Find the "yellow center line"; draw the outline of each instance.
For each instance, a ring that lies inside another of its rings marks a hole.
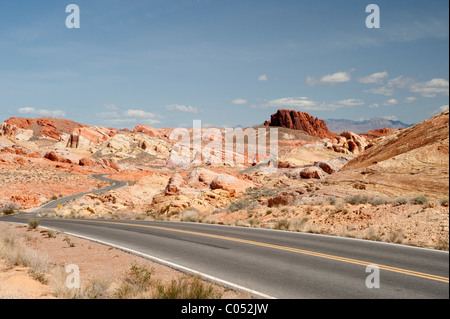
[[[172,228],[157,226],[116,222],[108,221],[88,220],[84,220],[81,222],[86,222],[106,224],[121,225],[127,226],[148,228],[194,235],[211,238],[213,238],[242,243],[263,247],[286,251],[333,260],[364,266],[375,265],[380,269],[412,276],[448,283],[450,278],[425,273],[399,268],[354,259],[332,255],[290,247],[278,245],[231,237],[211,234],[192,231],[182,230]]]

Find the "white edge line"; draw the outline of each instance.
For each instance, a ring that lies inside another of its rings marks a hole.
[[[108,242],[93,238],[68,232],[60,231],[62,230],[40,226],[40,228],[44,229],[57,231],[68,235],[84,239],[118,249],[132,254],[155,262],[169,267],[189,275],[199,275],[204,279],[211,282],[217,283],[227,288],[248,293],[255,297],[258,297],[264,299],[276,299],[275,297],[241,286],[218,278],[171,262],[161,259],[157,257],[142,253],[138,251],[122,246],[114,244]]]

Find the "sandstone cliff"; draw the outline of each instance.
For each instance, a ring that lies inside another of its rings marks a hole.
[[[337,134],[333,133],[328,130],[327,126],[324,121],[314,117],[307,113],[294,111],[295,110],[279,110],[271,116],[271,120],[264,122],[265,126],[270,126],[283,127],[295,130],[300,130],[306,132],[312,136],[323,138],[331,138],[336,136]]]

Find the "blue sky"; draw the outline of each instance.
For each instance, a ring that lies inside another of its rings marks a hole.
[[[39,0],[0,1],[0,122],[12,116],[30,117],[53,116],[71,119],[85,124],[132,128],[138,123],[158,127],[191,127],[193,120],[198,119],[208,126],[260,125],[281,107],[307,112],[322,119],[343,118],[354,120],[384,117],[415,124],[447,108],[449,103],[449,2],[445,0],[398,0],[394,1],[328,0],[309,1],[291,0],[88,0]],[[66,6],[72,2],[80,7],[81,29],[66,29]],[[366,28],[366,5],[376,3],[381,11],[381,29]]]

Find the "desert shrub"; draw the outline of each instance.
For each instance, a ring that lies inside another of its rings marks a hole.
[[[449,200],[447,199],[441,199],[439,203],[440,203],[441,206],[445,207],[449,205]]]
[[[331,196],[329,197],[328,197],[326,201],[331,205],[336,205],[337,201],[338,201],[336,197],[332,196]]]
[[[290,222],[288,219],[280,219],[276,221],[275,229],[282,230],[288,230],[290,226],[291,223]]]
[[[409,203],[409,199],[404,197],[399,197],[394,200],[394,204],[397,205],[405,205]]]
[[[367,231],[366,239],[373,241],[382,241],[382,237],[372,228],[369,228],[368,233]]]
[[[37,280],[45,284],[47,281],[46,275],[50,268],[50,264],[47,256],[40,254],[36,251],[25,246],[25,244],[17,238],[17,235],[6,227],[0,227],[0,259],[3,259],[7,267],[23,266],[28,267],[30,275]]]
[[[76,246],[75,245],[73,242],[72,243],[70,237],[66,235],[64,240],[62,241],[65,241],[68,245],[68,246],[72,248]]]
[[[28,222],[29,228],[31,229],[35,229],[39,227],[40,221],[39,219],[30,219]]]
[[[202,219],[202,223],[211,224],[217,224],[221,221],[220,220],[212,216],[209,215],[207,216]]]
[[[5,215],[10,215],[15,213],[16,212],[12,209],[6,209],[1,212]]]
[[[411,204],[418,205],[422,205],[428,203],[429,199],[424,196],[419,196],[417,197],[416,197],[411,200]]]
[[[154,269],[149,269],[147,266],[138,264],[139,263],[134,262],[122,281],[113,294],[113,297],[117,299],[130,299],[138,297],[142,297],[151,288],[152,284],[152,277],[154,273]]]
[[[389,234],[389,239],[388,237],[389,242],[394,243],[395,243],[399,244],[403,242],[404,236],[403,231],[401,230],[396,230],[398,231],[394,231]]]
[[[68,288],[66,284],[67,273],[65,271],[63,267],[52,270],[52,275],[51,286],[53,291],[53,295],[58,298],[63,299],[82,299],[86,300],[95,299],[107,299],[115,297],[111,292],[112,280],[104,276],[89,279],[89,281],[82,281],[82,286],[78,289]]]
[[[144,265],[140,265],[136,263],[133,263],[127,275],[124,280],[128,283],[138,287],[138,288],[142,290],[147,288],[150,284],[151,278],[154,273],[154,269],[150,269],[146,266]]]
[[[301,218],[296,218],[292,220],[291,225],[294,230],[298,232],[302,231],[308,220],[308,218],[304,217],[306,218],[299,219]]]
[[[352,196],[345,198],[345,202],[353,205],[364,204],[368,203],[369,199],[369,197],[367,196],[356,195]]]
[[[247,199],[241,199],[239,200],[234,202],[229,205],[227,209],[229,212],[233,212],[241,210],[250,209],[254,207],[255,203],[254,201]]]
[[[48,238],[56,238],[56,231],[49,229],[48,231],[47,229],[47,234]]]
[[[200,219],[200,212],[194,209],[191,208],[185,211],[180,214],[180,220],[184,222],[198,222]]]
[[[256,200],[262,197],[272,197],[276,195],[280,190],[280,189],[273,188],[259,187],[253,187],[251,188],[247,188],[247,189],[244,195],[250,199]]]
[[[250,226],[254,227],[260,224],[261,222],[261,220],[254,218],[250,219],[249,218],[248,222],[250,225]]]
[[[222,296],[222,294],[216,291],[212,285],[206,284],[202,281],[199,276],[193,277],[181,278],[177,280],[172,280],[171,285],[164,285],[158,282],[156,290],[153,297],[156,299],[168,299],[172,300],[177,299],[191,299],[195,300],[216,299],[220,299]]]
[[[19,209],[17,203],[13,202],[8,202],[6,203],[0,204],[0,213],[2,213],[5,215],[10,215],[15,213],[15,211]]]
[[[172,211],[170,211],[167,216],[169,217],[176,216],[180,215],[180,211],[176,210]]]
[[[389,199],[382,197],[374,197],[376,198],[372,198],[368,201],[371,205],[376,206],[385,205],[390,203]]]
[[[440,250],[449,251],[449,238],[447,237],[443,237],[445,238],[440,238],[437,243],[435,247],[435,249]]]

